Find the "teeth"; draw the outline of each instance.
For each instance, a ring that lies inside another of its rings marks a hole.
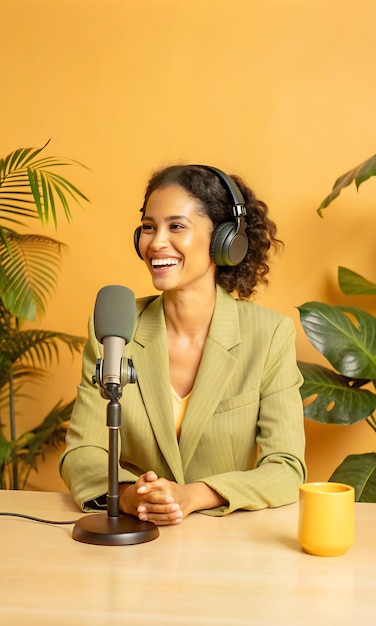
[[[152,266],[156,266],[160,267],[165,266],[177,265],[179,261],[176,259],[170,258],[166,258],[164,259],[152,259],[151,262]]]

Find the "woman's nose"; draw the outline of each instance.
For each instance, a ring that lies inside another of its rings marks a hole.
[[[166,232],[165,229],[159,229],[155,231],[155,232],[151,242],[150,243],[150,247],[157,250],[167,246],[168,244],[168,237]]]

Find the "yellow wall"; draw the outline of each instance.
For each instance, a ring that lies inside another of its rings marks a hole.
[[[336,286],[336,268],[341,263],[375,280],[374,209],[375,183],[371,180],[358,194],[350,188],[328,209],[323,221],[314,212],[338,176],[375,152],[375,107],[376,83],[374,79],[376,3],[372,0],[132,0],[1,0],[0,79],[1,157],[18,147],[41,146],[51,136],[50,154],[72,157],[87,165],[90,171],[74,170],[69,174],[91,198],[91,205],[75,210],[72,226],[61,223],[56,236],[70,246],[59,282],[41,327],[86,335],[86,322],[99,288],[110,283],[125,284],[139,296],[151,293],[148,274],[133,250],[132,239],[146,181],[153,169],[176,161],[208,163],[244,177],[268,204],[286,245],[283,255],[273,266],[270,288],[258,298],[261,303],[291,316],[296,323],[298,357],[303,360],[320,360],[301,330],[296,307],[308,300],[342,301]],[[351,427],[329,427],[307,422],[307,457],[310,479],[326,479],[347,453],[375,450],[371,430],[364,423]],[[51,380],[42,388],[31,390],[35,398],[19,409],[18,430],[32,427],[61,398],[71,400],[80,377],[80,357],[73,360],[62,351],[61,365],[53,368]],[[55,470],[57,454],[50,454],[30,483],[34,488],[65,489]]]

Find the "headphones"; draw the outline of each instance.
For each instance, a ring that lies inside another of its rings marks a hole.
[[[225,222],[219,225],[213,232],[210,245],[210,256],[217,266],[235,266],[241,263],[245,257],[248,249],[248,239],[245,232],[247,224],[245,218],[247,214],[244,198],[238,187],[232,179],[222,171],[217,168],[209,166],[199,165],[199,166],[212,172],[219,177],[223,185],[228,192],[232,202],[232,210],[234,221]],[[134,233],[134,243],[135,249],[139,257],[142,258],[139,248],[139,243],[142,227],[138,226]]]

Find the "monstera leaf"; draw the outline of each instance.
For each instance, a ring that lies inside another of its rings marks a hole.
[[[303,399],[305,417],[321,423],[348,425],[353,424],[369,417],[376,408],[376,395],[369,390],[360,388],[354,384],[353,379],[345,377],[317,364],[299,362],[299,367],[304,378],[304,382],[300,392]]]
[[[376,502],[376,453],[366,453],[364,454],[351,455],[345,458],[341,464],[332,475],[329,480],[332,482],[338,482],[352,485],[355,490],[355,500],[359,502]]]
[[[363,310],[355,307],[338,307],[316,302],[310,302],[299,307],[301,323],[308,338],[318,351],[325,356],[336,371],[314,364],[299,362],[304,381],[301,392],[304,403],[305,416],[318,422],[349,425],[370,417],[376,409],[376,394],[369,389],[361,388],[376,378],[376,318]]]
[[[317,302],[309,302],[299,307],[301,323],[308,338],[314,347],[327,358],[331,365],[341,374],[352,379],[376,380],[376,318],[368,312],[356,307],[350,307],[332,306]]]

